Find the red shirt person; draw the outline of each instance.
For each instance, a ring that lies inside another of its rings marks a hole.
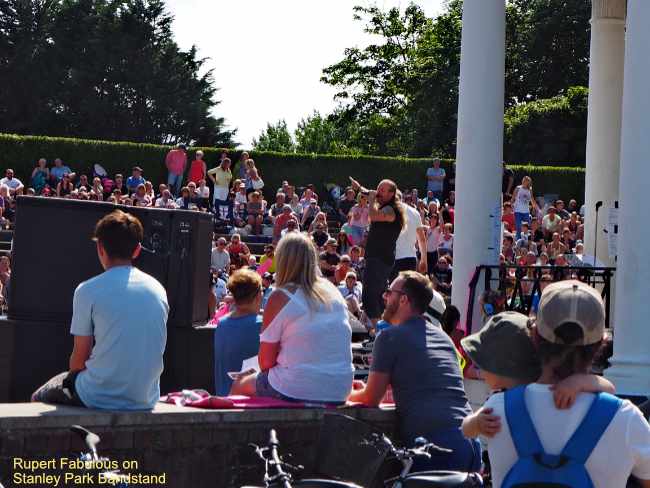
[[[183,176],[187,163],[186,144],[179,144],[177,147],[169,151],[166,157],[165,163],[168,170],[168,186],[173,195],[175,196],[179,195],[182,184]]]

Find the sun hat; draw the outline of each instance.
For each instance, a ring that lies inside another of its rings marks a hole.
[[[550,284],[544,290],[540,298],[537,316],[535,321],[538,334],[548,342],[565,345],[584,346],[600,342],[603,337],[605,326],[605,311],[603,301],[598,291],[591,287],[577,280],[567,280]],[[556,333],[558,327],[568,323],[575,324],[580,327],[582,334],[578,339],[568,344]]]
[[[529,333],[528,318],[519,312],[506,311],[492,316],[480,331],[461,340],[461,346],[477,367],[490,373],[505,377],[521,379],[527,382],[535,382],[541,374],[541,366],[532,340]]]

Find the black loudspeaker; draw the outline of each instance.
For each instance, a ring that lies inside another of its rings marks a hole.
[[[204,325],[208,318],[208,274],[210,263],[212,219],[210,214],[192,211],[120,206],[108,203],[23,196],[17,198],[16,221],[12,249],[12,273],[8,317],[12,319],[63,324],[70,323],[74,290],[79,283],[103,272],[97,256],[95,243],[91,240],[96,222],[116,208],[131,213],[142,222],[144,229],[143,250],[134,265],[156,278],[166,289],[170,308],[168,324],[178,326]]]

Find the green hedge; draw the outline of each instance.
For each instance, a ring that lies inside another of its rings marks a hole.
[[[585,174],[585,169],[578,167],[560,167],[544,166],[522,165],[508,165],[515,173],[515,185],[519,184],[522,178],[527,175],[531,177],[533,181],[533,189],[535,196],[541,196],[545,194],[557,194],[562,199],[566,201],[574,197],[580,204],[584,202]]]
[[[32,136],[0,134],[0,162],[5,168],[12,167],[20,179],[26,184],[38,158],[45,157],[51,165],[54,158],[61,157],[73,171],[90,174],[94,163],[100,163],[112,175],[119,172],[129,176],[131,166],[138,165],[144,169],[144,176],[156,184],[166,180],[165,156],[170,147],[159,145]],[[388,157],[293,154],[249,151],[255,161],[265,182],[268,197],[286,179],[299,187],[312,182],[319,189],[328,183],[347,184],[350,175],[367,185],[374,185],[384,178],[394,179],[402,188],[425,188],[424,174],[431,163],[431,158],[412,159]],[[559,193],[563,198],[576,197],[581,200],[584,193],[584,169],[512,165],[518,183],[524,174],[530,174],[533,179],[536,193]],[[216,148],[201,148],[209,168],[217,162],[221,150]],[[230,151],[230,158],[237,161],[241,151]],[[454,161],[446,160],[441,164],[449,171]],[[198,148],[191,148],[188,154],[190,158]]]

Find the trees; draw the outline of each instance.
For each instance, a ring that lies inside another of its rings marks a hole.
[[[296,152],[303,153],[336,154],[341,152],[346,149],[339,146],[337,131],[335,125],[330,119],[322,117],[319,112],[315,111],[312,115],[302,119],[298,124],[294,133],[296,142]]]
[[[416,53],[422,38],[432,27],[432,22],[416,4],[411,3],[402,14],[398,8],[392,8],[385,12],[377,7],[354,7],[354,19],[365,22],[364,31],[378,37],[379,42],[371,44],[364,49],[350,48],[345,50],[345,59],[324,69],[321,81],[340,89],[335,98],[341,102],[341,108],[331,120],[336,122],[341,133],[351,138],[341,143],[374,154],[404,154],[409,152],[408,141],[403,127],[407,120],[413,96],[417,93],[418,60]]]
[[[412,3],[402,12],[395,8],[385,11],[375,7],[354,7],[355,18],[364,24],[364,30],[376,36],[376,41],[365,48],[348,48],[341,61],[323,70],[322,81],[338,88],[336,98],[341,105],[328,119],[332,121],[341,146],[374,154],[424,156],[434,153],[449,156],[455,154],[462,17],[462,0],[449,0],[443,13],[435,19],[427,19],[421,8]],[[588,84],[589,28],[590,4],[582,0],[509,0],[506,12],[506,108],[567,93],[568,87]]]
[[[588,82],[588,74],[591,3],[581,0],[511,0],[508,10],[507,22],[506,99],[508,105],[533,100],[551,98],[573,86],[586,86]]]
[[[158,143],[197,142],[207,145],[232,146],[235,132],[226,130],[223,118],[213,117],[212,112],[218,104],[212,71],[201,74],[205,60],[197,58],[196,48],[182,52],[174,41],[171,29],[172,18],[165,8],[163,0],[7,0],[0,4],[0,80],[3,88],[0,98],[0,125],[4,131]]]
[[[260,135],[258,139],[253,139],[253,149],[260,151],[293,152],[295,151],[295,145],[291,135],[288,130],[286,121],[282,119],[276,122],[275,124],[267,123],[267,127]]]

